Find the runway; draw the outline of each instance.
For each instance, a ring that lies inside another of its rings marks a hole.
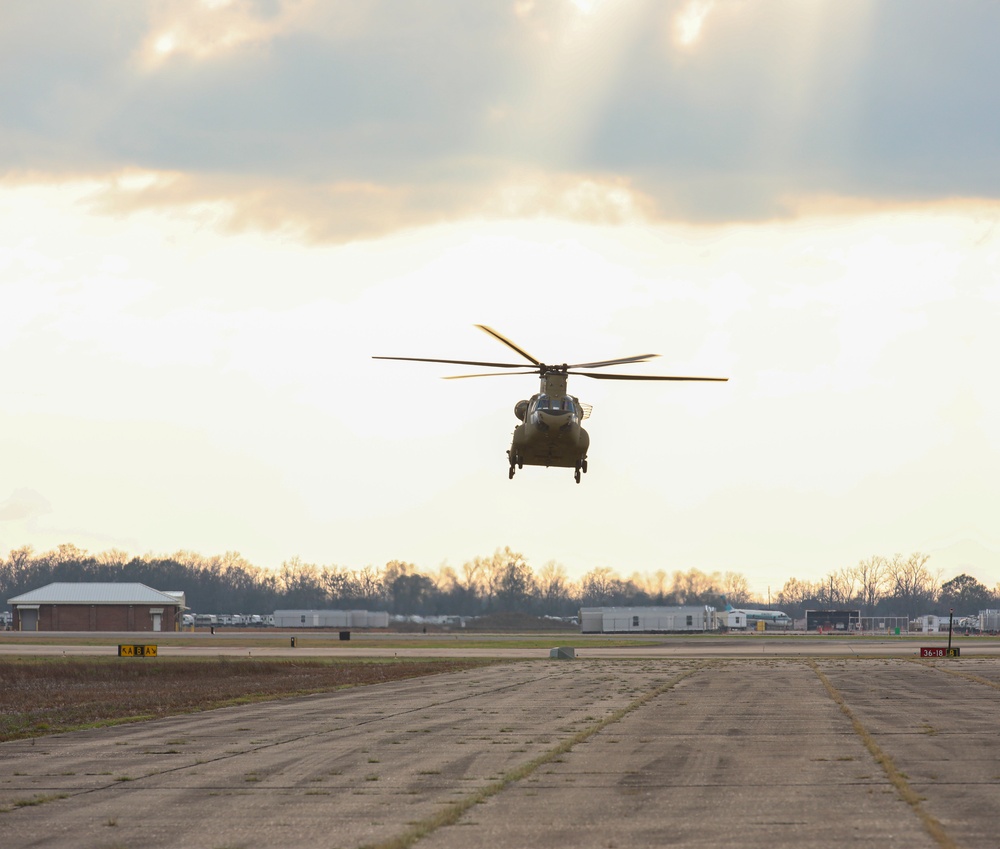
[[[910,657],[833,657],[815,656],[534,660],[301,698],[0,745],[0,829],[5,847],[203,847],[300,846],[454,849],[562,845],[578,847],[841,847],[846,844],[886,847],[996,847],[1000,817],[1000,662],[989,656],[924,662]]]

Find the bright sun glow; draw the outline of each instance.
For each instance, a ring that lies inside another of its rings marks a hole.
[[[674,22],[676,40],[679,45],[685,47],[693,46],[698,40],[702,32],[705,21],[714,6],[713,0],[690,0],[686,6],[679,12]]]

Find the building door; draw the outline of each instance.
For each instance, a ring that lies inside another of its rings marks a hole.
[[[155,633],[161,631],[161,618],[162,614],[158,613],[152,613],[152,629]]]
[[[38,609],[19,609],[21,628],[22,631],[38,631]]]

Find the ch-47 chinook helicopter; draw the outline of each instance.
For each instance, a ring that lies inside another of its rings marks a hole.
[[[581,483],[581,473],[586,473],[589,435],[579,422],[590,416],[591,407],[566,392],[567,380],[570,374],[598,379],[619,380],[703,381],[725,382],[729,378],[650,375],[613,374],[580,370],[643,362],[660,355],[648,354],[577,364],[549,365],[541,362],[495,330],[484,325],[475,325],[526,359],[534,368],[506,374],[538,374],[540,378],[539,393],[514,405],[514,415],[523,423],[515,427],[511,447],[507,452],[510,479],[523,464],[574,468],[576,482]],[[455,364],[507,369],[525,369],[524,363],[505,363],[433,358],[375,356],[376,359]],[[446,379],[494,376],[505,372],[450,376]]]

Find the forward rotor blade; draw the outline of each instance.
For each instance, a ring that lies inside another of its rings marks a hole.
[[[631,363],[644,362],[660,356],[659,354],[644,354],[630,357],[587,363],[569,365],[568,368],[572,369],[581,368],[594,368],[620,364]]]
[[[446,376],[442,378],[447,380],[481,377],[506,376],[515,375],[537,375],[538,371],[522,371],[512,372],[509,371],[505,372],[497,372],[473,374],[457,375]]]
[[[570,372],[571,375],[576,375],[585,376],[597,379],[626,380],[647,380],[670,381],[700,381],[727,382],[729,378],[682,376],[633,375],[586,372],[578,372]]]
[[[535,365],[541,365],[541,362],[526,352],[514,343],[495,330],[485,325],[477,324],[477,327],[495,338],[522,356]]]
[[[377,356],[373,356],[372,359],[406,361],[469,365],[486,367],[507,368],[524,368],[523,363],[516,364],[448,359],[405,357]]]

